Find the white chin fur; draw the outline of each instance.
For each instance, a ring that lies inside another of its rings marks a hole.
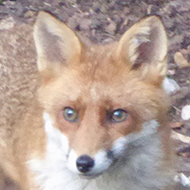
[[[97,184],[92,181],[92,184],[86,179],[81,179],[80,174],[81,174],[77,169],[76,165],[76,161],[79,155],[76,154],[74,150],[69,150],[69,143],[67,137],[61,133],[58,129],[53,126],[53,121],[47,113],[44,113],[45,131],[47,135],[47,150],[45,159],[41,159],[35,158],[29,161],[28,162],[30,168],[35,174],[37,182],[43,190],[62,190],[64,186],[66,190],[80,190],[85,188],[83,187],[89,186],[86,190],[92,190],[91,186]],[[128,151],[128,146],[130,143],[135,144],[141,143],[141,139],[145,139],[152,136],[156,132],[159,125],[156,121],[151,121],[145,123],[141,132],[131,134],[125,137],[122,137],[116,140],[110,152],[111,156],[106,150],[101,150],[91,157],[95,160],[94,166],[91,171],[87,172],[85,176],[94,178],[95,177],[104,175],[108,175],[106,171],[107,171],[115,160],[113,159],[121,159]],[[110,186],[110,189],[115,189],[114,184]],[[95,179],[101,179],[100,177]],[[124,168],[123,173],[124,171],[126,171]]]

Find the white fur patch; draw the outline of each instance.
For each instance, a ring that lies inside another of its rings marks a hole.
[[[106,151],[102,150],[99,151],[99,152],[95,154],[94,159],[95,160],[95,164],[92,170],[91,172],[90,170],[90,174],[96,175],[101,173],[105,171],[109,168],[112,163],[112,160],[108,158],[107,153]]]
[[[115,156],[118,157],[123,154],[123,153],[127,147],[128,139],[126,137],[122,137],[118,139],[117,139],[114,143],[112,147],[112,150]]]
[[[132,63],[136,63],[135,62],[137,59],[139,55],[138,48],[141,44],[145,43],[150,41],[150,27],[148,26],[142,26],[140,32],[136,33],[135,37],[132,38],[129,42],[129,56]]]
[[[71,150],[68,156],[68,164],[67,165],[70,170],[76,174],[80,174],[80,173],[77,168],[76,165],[76,161],[78,157],[74,150]]]
[[[67,137],[63,135],[60,131],[53,126],[53,122],[50,117],[49,114],[45,113],[44,113],[45,129],[46,135],[47,133],[48,143],[49,141],[48,145],[51,146],[55,145],[54,144],[58,146],[56,147],[60,147],[62,148],[64,152],[68,152],[69,150],[69,146]]]
[[[145,123],[144,122],[143,129],[139,132],[137,133],[133,133],[121,138],[117,139],[114,143],[112,147],[113,154],[117,157],[121,156],[126,150],[129,144],[138,140],[142,138],[150,135],[156,133],[159,126],[159,123],[157,121],[153,120],[152,120]]]
[[[168,183],[167,172],[169,173],[169,171],[164,171],[167,173],[164,173],[158,169],[160,164],[162,165],[161,159],[163,155],[161,149],[159,139],[157,135],[157,129],[159,125],[156,121],[152,121],[145,123],[142,132],[123,137],[117,140],[113,146],[112,152],[117,156],[118,160],[113,166],[109,167],[112,163],[112,158],[109,158],[106,151],[101,150],[93,157],[95,160],[95,165],[91,171],[92,175],[103,173],[94,179],[82,179],[76,172],[76,163],[77,155],[73,150],[69,151],[68,140],[60,131],[53,126],[53,122],[48,114],[44,114],[45,129],[47,136],[47,150],[45,159],[34,158],[28,162],[29,166],[36,176],[36,180],[42,190],[110,190],[125,189],[130,190],[139,189],[143,190],[162,189]],[[71,165],[69,166],[69,161]]]
[[[44,113],[45,131],[47,135],[47,151],[45,160],[42,160],[37,158],[33,159],[28,162],[30,167],[32,170],[36,175],[36,180],[37,182],[40,186],[42,190],[62,190],[64,186],[65,187],[67,186],[69,187],[65,189],[77,189],[74,184],[67,183],[70,181],[74,181],[77,177],[78,176],[73,176],[69,171],[67,167],[67,158],[69,150],[68,142],[67,137],[63,135],[60,131],[53,126],[53,122],[49,115],[50,114]]]
[[[152,120],[147,122],[146,121],[143,125],[143,129],[139,132],[137,133],[133,133],[127,136],[128,142],[131,143],[135,141],[137,141],[142,138],[144,138],[151,135],[156,133],[158,131],[158,127],[160,126],[158,122],[156,120]]]

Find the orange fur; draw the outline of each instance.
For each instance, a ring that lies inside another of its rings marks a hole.
[[[3,125],[1,139],[2,145],[0,147],[0,161],[6,174],[19,184],[22,189],[37,189],[34,179],[35,175],[28,167],[26,162],[34,158],[46,159],[47,136],[44,130],[43,112],[47,112],[54,122],[54,126],[68,138],[70,148],[75,150],[78,155],[88,154],[92,156],[102,149],[110,149],[116,140],[127,135],[139,133],[142,129],[144,123],[153,120],[159,121],[160,125],[165,125],[165,117],[168,107],[168,100],[161,86],[166,70],[167,39],[165,33],[164,28],[160,20],[154,16],[145,18],[136,24],[124,34],[120,41],[109,45],[95,45],[82,43],[72,30],[56,19],[45,12],[41,12],[38,17],[34,32],[34,36],[38,57],[38,69],[40,74],[41,82],[38,91],[31,89],[33,84],[35,89],[37,85],[37,79],[36,68],[32,68],[35,74],[34,78],[34,85],[32,79],[28,78],[26,84],[27,88],[25,97],[16,97],[14,89],[17,85],[19,89],[25,84],[11,84],[11,97],[7,97],[3,99],[3,108],[14,110],[3,112],[7,115],[0,118],[1,123],[6,116],[7,120]],[[107,111],[119,109],[118,108],[126,109],[128,113],[128,117],[126,121],[119,123],[112,123],[107,120]],[[170,146],[167,140],[169,136],[163,137],[166,131],[165,127],[161,127],[158,132],[161,137],[161,141],[166,162],[164,162],[162,170],[171,163]],[[76,109],[79,114],[79,122],[69,122],[64,119],[62,114],[64,107],[70,107]],[[8,134],[8,127],[11,131],[11,135]],[[12,103],[13,99],[16,99],[16,104]],[[4,100],[10,98],[10,102]],[[19,81],[23,80],[21,75]],[[18,109],[19,104],[23,105]]]

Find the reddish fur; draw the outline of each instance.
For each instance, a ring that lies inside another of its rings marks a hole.
[[[41,101],[44,103],[45,109],[56,120],[57,126],[69,139],[72,148],[73,148],[80,154],[85,152],[90,154],[95,153],[101,148],[109,147],[117,139],[130,133],[139,131],[142,123],[155,118],[161,121],[165,115],[167,110],[167,100],[165,95],[158,84],[157,86],[151,84],[151,79],[149,78],[150,82],[144,83],[139,75],[138,71],[131,71],[127,68],[128,63],[122,63],[120,59],[117,59],[113,56],[116,44],[112,46],[92,46],[88,49],[86,48],[82,55],[81,63],[78,63],[67,68],[68,69],[63,68],[63,74],[56,79],[54,79],[42,87],[39,92]],[[125,123],[112,124],[105,120],[107,110],[112,110],[124,107],[129,113],[129,118]],[[69,106],[79,111],[80,116],[80,121],[77,123],[70,123],[64,120],[62,113],[63,108]],[[89,93],[93,87],[97,92],[97,96],[93,99],[91,94]],[[109,55],[105,53],[109,51]],[[107,139],[110,139],[108,144]]]
[[[33,95],[29,100],[31,104],[24,119],[14,125],[14,131],[10,141],[9,137],[5,140],[7,144],[13,144],[10,152],[6,154],[2,151],[6,159],[0,159],[3,163],[5,171],[16,181],[21,184],[23,189],[28,189],[32,187],[31,181],[32,175],[26,167],[24,163],[32,157],[44,157],[46,142],[46,137],[43,126],[44,124],[42,116],[44,110],[49,113],[51,117],[55,122],[55,126],[63,132],[69,139],[70,147],[76,151],[78,155],[85,154],[94,155],[98,150],[102,149],[110,148],[115,140],[121,137],[131,133],[140,131],[144,122],[154,119],[164,124],[166,114],[168,107],[168,101],[165,94],[161,88],[161,84],[163,76],[160,76],[156,68],[149,68],[149,74],[143,74],[146,66],[136,70],[131,70],[131,62],[123,62],[123,55],[119,57],[115,54],[118,43],[113,44],[105,46],[92,46],[94,45],[85,46],[81,45],[81,53],[74,56],[66,65],[62,65],[58,68],[59,72],[53,72],[47,69],[41,72],[42,84],[37,94]],[[128,119],[121,123],[110,123],[106,118],[106,114],[107,110],[112,110],[122,108],[128,111]],[[79,111],[79,122],[75,123],[71,123],[65,120],[62,115],[63,108],[68,106],[74,108]],[[167,143],[168,136],[163,135],[162,143],[166,153],[169,149]],[[28,82],[29,86],[32,83]],[[24,109],[25,114],[27,109]]]

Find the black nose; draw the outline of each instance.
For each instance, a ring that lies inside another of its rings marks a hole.
[[[86,155],[83,155],[79,157],[76,162],[77,167],[80,172],[85,173],[91,170],[91,169],[94,165],[94,161],[90,156]]]

